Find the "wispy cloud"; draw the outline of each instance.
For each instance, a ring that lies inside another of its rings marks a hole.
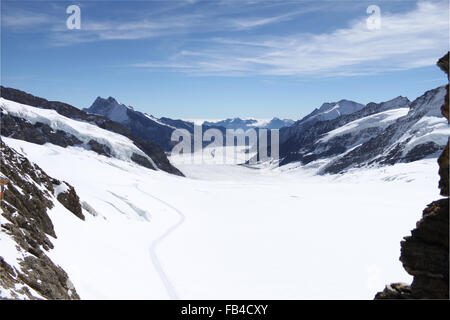
[[[5,27],[21,29],[33,30],[32,29],[43,25],[52,23],[52,20],[50,16],[45,14],[39,13],[29,12],[21,10],[22,11],[15,12],[8,14],[2,16],[2,25]]]
[[[83,17],[81,30],[76,32],[68,31],[63,23],[54,23],[48,32],[52,45],[63,46],[87,42],[118,40],[130,40],[149,39],[182,34],[194,36],[199,33],[228,32],[236,32],[254,29],[290,20],[297,16],[322,9],[323,5],[309,5],[291,12],[282,7],[275,13],[270,14],[263,9],[275,5],[270,2],[263,2],[259,1],[257,13],[255,13],[254,2],[231,1],[225,3],[194,0],[184,0],[179,3],[149,11],[143,18],[139,13],[125,21],[128,16],[124,16],[117,20],[95,20]],[[203,4],[190,12],[189,7],[198,3]]]
[[[321,6],[316,6],[314,7],[309,7],[302,10],[298,10],[293,12],[272,16],[262,17],[250,17],[235,19],[230,19],[229,22],[232,27],[239,29],[249,29],[256,28],[272,24],[290,20],[295,18],[295,16],[308,13],[310,12],[319,10]]]
[[[382,12],[381,30],[368,30],[365,17],[352,22],[349,27],[322,34],[308,34],[302,33],[281,37],[261,36],[251,41],[238,38],[215,38],[207,48],[180,52],[174,55],[165,62],[154,62],[133,65],[143,67],[162,67],[169,62],[173,70],[177,64],[183,66],[179,71],[202,75],[221,74],[219,75],[255,74],[294,76],[298,75],[319,76],[347,76],[369,74],[395,70],[401,70],[433,65],[436,59],[448,50],[449,28],[449,10],[447,1],[435,2],[421,1],[414,10],[404,13],[391,14]]]

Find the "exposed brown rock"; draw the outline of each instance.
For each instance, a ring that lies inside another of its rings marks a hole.
[[[449,143],[447,143],[446,147],[441,155],[438,159],[439,167],[439,174],[440,176],[439,187],[441,191],[441,195],[444,196],[449,196]]]
[[[411,286],[411,291],[414,298],[424,299],[443,298],[448,299],[449,297],[449,223],[449,198],[436,201],[430,204],[423,212],[423,217],[417,224],[416,229],[412,230],[411,235],[404,238],[401,244],[401,254],[400,258],[406,271],[415,277]]]
[[[149,160],[145,157],[136,153],[133,153],[131,157],[131,160],[136,163],[147,168],[152,169],[153,167],[153,166]]]
[[[90,145],[91,150],[101,155],[103,155],[107,157],[111,157],[111,151],[109,147],[96,141],[91,139],[88,143],[89,147]]]
[[[392,283],[394,284],[387,285],[383,291],[376,294],[375,299],[379,300],[392,299],[410,299],[412,298],[411,293],[411,287],[408,285],[404,283]]]
[[[449,196],[449,144],[448,142],[445,149],[441,155],[438,160],[439,166],[439,174],[440,176],[439,187],[441,190],[441,195],[445,196]],[[449,52],[445,56],[440,59],[437,64],[447,75],[449,78]],[[441,108],[442,113],[449,121],[449,85],[447,85],[447,92],[444,105]]]
[[[62,192],[57,195],[57,199],[63,206],[74,214],[79,218],[83,220],[85,220],[85,218],[82,212],[82,208],[80,202],[80,200],[74,188],[66,182],[64,182],[68,187],[68,191],[66,192]]]
[[[78,295],[64,270],[52,262],[45,252],[53,248],[49,236],[56,238],[56,234],[52,222],[47,213],[54,205],[54,186],[61,185],[62,182],[50,177],[39,167],[7,146],[0,139],[0,171],[10,180],[6,187],[5,198],[0,205],[0,215],[9,222],[3,222],[0,226],[0,232],[10,236],[15,241],[17,250],[24,256],[19,269],[8,264],[7,257],[0,256],[0,291],[9,291],[8,297],[14,299],[23,298],[34,299],[38,298],[57,299],[79,299]],[[78,198],[72,186],[68,185],[68,191],[59,194],[68,194],[61,197],[68,206],[78,213],[77,208],[81,209]]]
[[[383,292],[378,292],[374,299],[449,299],[449,191],[448,187],[449,177],[449,142],[438,160],[440,180],[439,187],[443,196],[447,196],[447,198],[435,201],[428,205],[424,211],[422,219],[417,222],[415,229],[411,231],[411,236],[405,237],[401,244],[401,254],[400,259],[406,271],[414,277],[413,281],[410,287],[406,286],[399,287],[398,284],[387,285]],[[437,65],[449,76],[449,53],[437,61]],[[447,88],[446,98],[444,104],[441,108],[442,114],[449,120],[449,84]]]
[[[32,124],[24,119],[1,113],[0,116],[0,132],[2,136],[6,136],[12,138],[42,145],[47,142],[63,147],[64,147],[77,145],[83,143],[73,135],[60,130],[54,130],[49,126],[39,122]]]

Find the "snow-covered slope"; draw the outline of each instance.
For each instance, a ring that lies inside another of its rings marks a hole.
[[[339,156],[328,163],[323,170],[329,173],[335,173],[352,166],[358,166],[377,163],[384,164],[393,164],[399,162],[407,162],[414,161],[428,157],[432,157],[437,158],[445,147],[448,141],[450,134],[450,128],[447,120],[441,114],[440,108],[443,104],[445,99],[446,90],[445,85],[426,92],[425,94],[413,101],[407,114],[397,119],[374,137]]]
[[[444,103],[445,87],[439,87],[427,92],[412,103],[406,98],[400,96],[394,99],[381,103],[370,103],[357,111],[331,120],[321,120],[309,121],[314,117],[296,122],[292,127],[281,129],[280,134],[280,150],[281,164],[285,165],[292,162],[299,162],[304,165],[316,162],[315,166],[321,167],[321,173],[339,173],[351,167],[373,164],[389,164],[414,161],[428,157],[437,157],[446,145],[449,135],[449,127],[447,121],[440,113],[440,106]],[[325,110],[334,110],[330,106],[326,106]]]
[[[201,299],[287,299],[353,298],[371,299],[385,281],[411,281],[398,260],[398,242],[414,225],[423,206],[437,196],[437,165],[434,159],[376,169],[364,169],[337,176],[315,176],[313,171],[282,167],[277,170],[255,170],[242,166],[209,164],[197,165],[182,163],[177,164],[187,175],[186,179],[158,171],[148,170],[126,161],[106,157],[75,147],[62,148],[53,144],[38,145],[15,139],[3,138],[7,144],[37,163],[49,174],[74,186],[84,207],[85,221],[52,209],[49,214],[58,238],[52,240],[55,246],[49,253],[50,258],[65,269],[82,299],[134,298],[139,299],[164,298]]]
[[[377,130],[379,133],[391,124],[397,119],[407,114],[410,108],[399,108],[386,111],[378,113],[353,121],[342,126],[336,129],[326,133],[323,137],[318,140],[318,143],[326,143],[335,138],[340,137],[344,135],[350,134],[358,138],[355,143],[359,144],[366,140],[363,131],[372,131]]]
[[[312,121],[319,121],[332,120],[339,117],[343,115],[350,114],[362,109],[365,105],[352,101],[343,99],[337,102],[324,103],[320,108],[316,109],[311,113],[298,122],[301,123]]]
[[[62,217],[67,216],[76,221],[82,222],[84,218],[78,196],[72,186],[49,176],[38,166],[0,141],[0,175],[9,182],[5,187],[4,199],[0,204],[0,299],[78,299],[79,297],[72,283],[63,268],[55,264],[49,257],[53,245],[52,241],[58,236],[64,236],[55,231],[54,226],[48,212],[53,211]]]
[[[132,154],[131,160],[145,167],[155,169],[155,165],[160,169],[178,175],[183,175],[178,169],[171,165],[163,150],[151,140],[135,135],[127,128],[121,124],[101,115],[93,114],[89,114],[73,106],[63,102],[57,101],[50,101],[13,88],[6,88],[0,85],[0,95],[4,99],[35,108],[39,110],[54,110],[60,115],[68,119],[90,124],[103,130],[129,139],[133,145],[145,153],[146,157],[136,153]],[[54,129],[45,123],[38,122],[33,125],[28,120],[10,115],[5,113],[1,113],[1,134],[10,137],[40,144],[47,143],[52,143],[64,147],[84,144],[76,136],[68,132],[58,129]],[[97,140],[93,139],[83,145],[98,153],[107,156],[111,156],[111,149],[108,145],[100,143]]]
[[[157,144],[166,151],[170,151],[174,144],[171,140],[171,136],[173,131],[178,128],[193,131],[193,123],[165,118],[159,119],[151,115],[134,110],[132,107],[119,103],[112,96],[106,99],[98,97],[90,107],[83,110],[89,113],[101,115],[120,123],[129,129],[134,134],[142,138],[151,140]]]
[[[27,120],[30,124],[42,123],[47,125],[54,130],[61,130],[74,136],[82,142],[78,146],[91,149],[89,142],[94,139],[98,143],[107,147],[110,151],[111,156],[122,160],[131,161],[134,153],[149,160],[155,169],[157,168],[152,159],[148,157],[145,153],[135,146],[131,140],[124,136],[102,129],[95,125],[81,121],[76,121],[61,115],[53,110],[42,109],[29,106],[0,98],[0,107],[3,113]]]

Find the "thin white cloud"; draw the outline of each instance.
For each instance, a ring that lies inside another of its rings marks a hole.
[[[245,16],[249,11],[240,7],[243,5],[248,5],[248,3],[242,3],[234,0],[232,9],[222,11],[207,5],[195,11],[195,13],[176,13],[160,15],[153,15],[148,18],[134,20],[125,22],[117,21],[82,21],[82,30],[76,34],[71,34],[61,25],[53,28],[53,32],[50,36],[54,45],[67,45],[88,42],[107,40],[129,40],[148,39],[172,35],[183,34],[193,35],[206,32],[237,32],[262,27],[268,25],[290,20],[299,15],[320,10],[324,5],[309,6],[300,10],[271,16]],[[236,13],[244,16],[239,18],[232,17]],[[201,1],[194,1],[192,4],[185,0],[185,4],[190,5]],[[212,1],[209,5],[215,4]]]
[[[21,11],[19,12],[15,12],[11,14],[7,14],[2,16],[2,23],[3,27],[6,27],[20,29],[32,29],[43,25],[52,23],[54,19],[51,19],[51,17],[45,14],[34,13],[32,12]]]
[[[251,29],[261,27],[268,25],[282,22],[292,20],[296,16],[309,13],[320,10],[322,7],[322,5],[317,5],[312,7],[306,7],[300,10],[295,11],[274,16],[262,17],[248,17],[236,19],[230,19],[231,26],[238,29]]]
[[[368,30],[365,17],[351,23],[349,27],[322,34],[300,34],[281,37],[262,37],[248,41],[244,39],[214,39],[207,49],[199,50],[191,50],[196,54],[187,54],[179,53],[170,58],[171,63],[183,65],[182,71],[199,74],[241,74],[245,75],[254,74],[293,76],[301,75],[320,76],[376,74],[380,72],[409,69],[433,65],[438,58],[449,49],[449,7],[446,1],[436,2],[420,1],[414,10],[404,13],[390,14],[382,12],[381,30]]]
[[[235,19],[231,19],[231,24],[235,27],[239,29],[250,29],[258,27],[261,27],[269,24],[278,23],[284,21],[286,21],[292,19],[295,15],[300,14],[305,12],[299,12],[297,13],[292,13],[284,14],[276,16],[268,17],[247,18]]]

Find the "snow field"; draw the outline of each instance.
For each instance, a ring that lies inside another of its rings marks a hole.
[[[41,146],[4,137],[6,143],[36,163],[51,176],[66,181],[74,186],[81,200],[89,204],[99,215],[95,217],[85,211],[86,221],[81,221],[58,204],[50,213],[58,239],[53,240],[56,248],[48,255],[67,271],[80,296],[85,299],[170,298],[193,299],[370,299],[389,282],[412,281],[398,261],[401,240],[414,226],[426,204],[439,198],[437,167],[435,158],[390,167],[353,170],[343,175],[315,176],[313,167],[307,169],[294,166],[258,170],[236,165],[178,163],[176,158],[170,159],[187,177],[178,177],[159,171],[149,170],[128,162],[105,157],[77,147],[62,148],[49,144]]]

